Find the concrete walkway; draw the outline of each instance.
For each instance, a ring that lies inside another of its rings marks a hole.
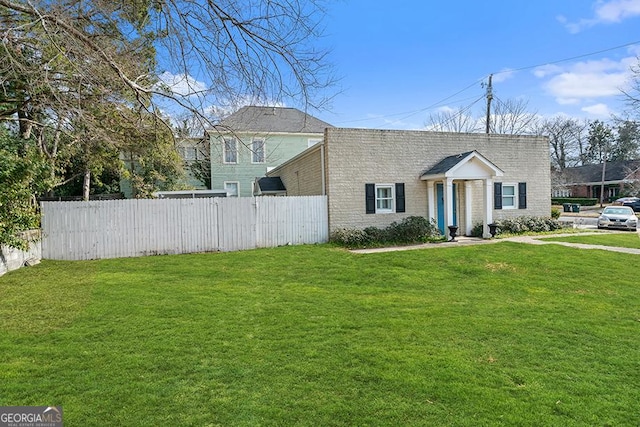
[[[397,247],[352,250],[351,252],[364,254],[369,253],[399,251],[434,248],[441,248],[470,245],[491,244],[507,241],[537,245],[554,244],[582,249],[594,249],[605,250],[615,252],[640,255],[640,249],[585,244],[540,240],[545,238],[574,236],[579,234],[573,233],[557,233],[559,234],[534,236],[519,236],[500,239],[485,239],[461,236],[456,238],[456,242],[450,242],[430,243]],[[573,222],[574,228],[592,229],[596,229],[594,221],[590,227],[583,224],[589,219],[593,221],[599,216],[599,212],[603,209],[598,206],[584,206],[580,213],[562,213],[562,217],[567,221]],[[583,232],[578,235],[591,235],[604,233],[601,231],[595,231],[591,232]],[[610,230],[606,233],[628,233],[628,231],[612,231]],[[640,230],[638,230],[638,235],[640,238]]]
[[[546,238],[582,235],[587,235],[602,234],[602,232],[586,232],[578,234],[572,233],[564,233],[550,235],[530,236],[519,236],[500,239],[485,239],[470,237],[457,237],[455,242],[425,243],[425,244],[391,247],[353,250],[350,252],[364,254],[422,249],[456,247],[470,245],[474,245],[493,244],[507,241],[512,242],[537,245],[554,244],[582,249],[596,249],[622,253],[633,254],[640,255],[640,249],[594,245],[575,243],[541,240]],[[629,233],[621,231],[620,233]]]
[[[579,234],[572,233],[542,236],[521,236],[502,239],[504,241],[510,241],[522,243],[535,244],[541,245],[546,244],[554,244],[571,247],[582,249],[594,249],[605,250],[615,252],[640,255],[640,249],[599,245],[594,245],[586,244],[555,241],[541,240],[540,239],[551,237],[564,237],[568,236],[601,234],[601,232],[594,232],[592,233],[587,232]],[[620,233],[629,233],[623,231]]]

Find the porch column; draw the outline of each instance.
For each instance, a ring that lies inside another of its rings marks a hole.
[[[465,181],[465,192],[464,196],[465,204],[465,235],[471,235],[473,227],[472,220],[472,206],[471,202],[473,199],[472,189],[472,185],[473,181]]]
[[[427,191],[428,213],[428,220],[436,219],[436,215],[435,210],[436,205],[435,182],[433,181],[427,181]]]
[[[483,238],[489,238],[490,236],[488,224],[493,223],[493,179],[488,178],[483,181],[484,199],[483,226]]]
[[[453,178],[447,178],[443,181],[444,187],[444,204],[445,232],[447,231],[447,227],[451,225],[457,225],[453,223]]]

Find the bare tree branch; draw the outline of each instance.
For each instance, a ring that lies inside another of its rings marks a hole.
[[[321,108],[330,96],[325,93],[333,81],[325,50],[316,48],[315,44],[322,32],[322,0],[222,0],[218,1],[166,0],[131,0],[124,2],[97,0],[67,0],[60,2],[45,0],[0,0],[0,120],[16,123],[25,139],[35,136],[42,152],[54,161],[64,147],[70,152],[81,147],[88,163],[97,163],[93,157],[105,155],[105,149],[118,150],[131,144],[129,136],[121,130],[146,138],[154,137],[151,132],[131,132],[132,126],[142,123],[159,127],[157,132],[166,133],[171,127],[163,110],[184,111],[199,117],[206,129],[215,125],[206,112],[210,107],[238,104],[238,100],[250,100],[261,103],[292,103],[313,108]],[[166,75],[181,76],[185,87],[181,90],[162,78]]]

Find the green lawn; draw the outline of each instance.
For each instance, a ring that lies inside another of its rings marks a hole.
[[[541,240],[559,241],[564,242],[577,243],[608,246],[632,248],[640,249],[640,239],[638,234],[633,232],[617,233],[601,232],[603,233],[588,235],[582,235],[578,234],[564,237],[542,238]]]
[[[11,272],[0,278],[0,405],[63,405],[65,426],[515,426],[636,426],[640,424],[640,289],[635,275],[621,274],[637,264],[638,256],[600,251],[586,251],[554,245],[541,246],[502,242],[496,244],[359,255],[326,246],[287,247],[233,253],[168,256],[83,262],[46,261],[35,267]]]

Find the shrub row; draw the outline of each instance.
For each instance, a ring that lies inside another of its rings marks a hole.
[[[357,248],[389,244],[401,244],[424,243],[430,241],[442,240],[443,238],[434,219],[430,221],[423,217],[412,216],[406,218],[399,222],[395,222],[383,229],[372,227],[362,229],[339,229],[333,232],[330,238],[331,242],[350,248]],[[498,234],[521,234],[529,232],[543,232],[559,230],[563,227],[560,222],[553,218],[547,217],[519,216],[521,217],[498,220],[494,223],[498,224]],[[482,237],[482,224],[476,224],[472,231],[471,236]]]
[[[552,205],[561,205],[566,203],[573,204],[579,204],[585,206],[594,206],[600,201],[596,198],[552,198],[551,201]]]
[[[339,229],[332,233],[330,240],[334,243],[351,248],[390,244],[403,244],[422,243],[436,240],[440,240],[441,236],[434,219],[430,221],[423,217],[417,216],[412,216],[403,219],[402,221],[394,222],[387,227],[382,229],[375,227],[368,227],[363,230],[357,229]]]
[[[498,226],[498,234],[508,233],[513,234],[520,234],[528,232],[542,232],[558,230],[562,228],[560,222],[553,218],[545,217],[522,216],[514,218],[495,221]]]

